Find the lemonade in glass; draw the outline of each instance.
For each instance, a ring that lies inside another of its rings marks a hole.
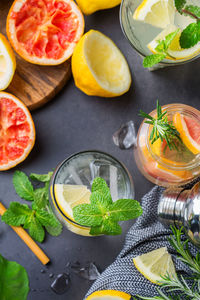
[[[190,106],[182,104],[170,104],[162,107],[162,113],[166,112],[165,116],[172,127],[178,132],[178,136],[168,136],[169,146],[165,138],[159,138],[155,139],[155,133],[152,132],[154,126],[145,122],[152,121],[147,118],[143,121],[139,129],[137,137],[137,146],[134,151],[135,160],[139,169],[146,178],[156,184],[167,187],[170,186],[179,186],[191,181],[200,175],[200,111]],[[153,118],[157,118],[157,110],[155,110],[148,115]],[[164,127],[160,129],[161,135],[164,134],[161,129],[165,129]],[[153,136],[153,140],[149,138]]]
[[[99,177],[103,178],[106,182],[110,190],[111,195],[114,202],[119,199],[133,199],[134,195],[134,190],[132,178],[125,166],[115,158],[110,155],[100,151],[83,151],[75,154],[63,161],[56,169],[52,177],[50,186],[51,204],[53,210],[59,220],[71,231],[77,234],[85,236],[90,236],[90,227],[79,225],[81,224],[76,223],[73,217],[73,208],[78,205],[86,203],[90,203],[91,188],[94,178]]]
[[[120,18],[122,30],[134,49],[143,57],[146,57],[159,52],[155,49],[158,44],[158,42],[164,40],[167,35],[178,30],[178,32],[168,49],[168,55],[160,61],[160,66],[171,66],[191,61],[199,57],[200,53],[200,42],[198,42],[193,46],[186,49],[181,48],[180,43],[180,36],[183,30],[190,24],[197,21],[190,15],[180,14],[175,7],[175,3],[174,0],[123,0],[121,5],[120,14]],[[199,6],[199,0],[187,0],[186,4],[188,5]]]

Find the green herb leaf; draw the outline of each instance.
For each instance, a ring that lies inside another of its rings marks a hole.
[[[186,14],[188,17],[188,13],[187,12],[189,12],[189,16],[195,19],[200,18],[200,7],[193,5],[187,5],[186,7],[185,5],[184,11],[184,15],[186,11]]]
[[[102,214],[104,214],[109,206],[112,202],[110,204],[110,201],[106,201],[109,199],[107,197],[100,192],[96,191],[98,192],[93,192],[90,197],[91,204],[98,207]]]
[[[41,174],[31,173],[29,177],[33,180],[42,182],[46,183],[44,182],[49,182],[53,174],[53,172],[48,172],[48,174]]]
[[[53,236],[57,236],[61,234],[62,230],[62,224],[58,221],[53,212],[50,206],[47,206],[47,210],[50,215],[51,213],[52,218],[54,218],[54,223],[55,221],[56,226],[45,226],[45,228],[49,234]]]
[[[25,269],[19,264],[15,262],[6,260],[3,256],[0,255],[0,299],[5,300],[12,300],[10,299],[19,300],[26,300],[28,295],[29,289],[29,281],[27,273]]]
[[[40,210],[36,210],[36,217],[40,222],[43,226],[50,226],[55,227],[59,224],[56,221],[54,216],[46,211],[47,210],[41,209]]]
[[[151,54],[153,55],[146,56],[143,61],[143,66],[146,68],[150,68],[162,61],[166,56],[166,54]]]
[[[30,216],[32,212],[26,204],[21,204],[17,202],[12,202],[11,201],[10,206],[7,210],[3,215],[1,219],[7,224],[10,225],[15,226],[19,226],[25,224],[27,217],[29,217]]]
[[[117,221],[124,221],[137,218],[138,217],[141,215],[142,215],[143,211],[141,207],[139,202],[135,200],[131,199],[120,199],[115,202],[109,207],[109,212],[113,219]]]
[[[104,199],[105,205],[105,206],[111,204],[112,202],[112,198],[110,192],[110,190],[106,182],[103,178],[99,177],[97,177],[93,180],[92,187],[92,193],[97,192],[101,194],[102,194],[102,195],[105,200]]]
[[[59,236],[61,234],[62,230],[62,225],[59,221],[55,220],[57,221],[57,225],[55,226],[45,226],[45,228],[50,235],[55,236]]]
[[[31,237],[35,240],[39,242],[43,242],[45,236],[45,232],[41,224],[37,218],[34,212],[32,212],[32,214],[28,219],[27,217],[26,221],[24,225],[24,228],[29,230],[29,233]]]
[[[16,192],[21,198],[26,200],[28,201],[32,201],[34,200],[34,196],[33,187],[31,183],[25,173],[24,173],[20,171],[15,171],[14,175],[13,176],[13,184],[15,188]]]
[[[180,46],[185,49],[187,49],[194,46],[195,45],[200,41],[200,22],[196,23],[192,23],[187,26],[182,32],[180,38]]]
[[[48,192],[46,187],[42,187],[44,188],[39,188],[34,190],[34,202],[37,206],[37,207],[41,209],[41,208],[45,208],[47,206],[49,199],[49,197]]]
[[[186,0],[175,0],[175,6],[179,13],[182,14],[182,10],[186,3]]]
[[[104,220],[102,224],[103,225],[97,226],[92,226],[90,232],[91,235],[100,235],[104,234],[109,235],[120,235],[122,232],[122,230],[120,226],[115,220],[110,217],[109,217],[105,219]]]
[[[103,221],[103,217],[102,213],[98,207],[94,205],[88,204],[82,204],[78,205],[73,208],[73,212],[74,220],[81,225],[86,226],[96,226],[101,225],[101,224]]]

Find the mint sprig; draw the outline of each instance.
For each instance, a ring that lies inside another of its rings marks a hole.
[[[122,230],[118,222],[126,220],[134,219],[140,216],[143,212],[141,207],[138,201],[131,199],[120,199],[113,203],[110,191],[104,179],[98,177],[94,179],[92,186],[92,193],[90,197],[90,204],[82,204],[78,205],[73,208],[73,215],[74,219],[78,224],[91,227],[90,232],[91,235],[100,235],[104,234],[109,235],[116,235],[121,234]]]
[[[34,189],[33,185],[26,174],[20,171],[15,171],[13,178],[13,183],[17,194],[23,199],[28,201],[32,201],[32,208],[25,204],[22,204],[18,202],[11,202],[9,207],[2,217],[2,221],[3,221],[9,225],[16,226],[23,226],[24,228],[29,230],[29,234],[33,237],[32,238],[39,242],[43,241],[45,237],[45,229],[50,234],[54,236],[58,236],[62,231],[62,227],[61,223],[57,220],[53,213],[49,204],[49,184],[52,174],[52,172],[43,175],[32,173],[30,176],[31,179],[37,181],[42,182],[44,186]]]
[[[189,24],[182,32],[180,38],[180,44],[181,48],[186,49],[190,48],[196,45],[200,40],[200,24],[199,26],[200,20],[200,6],[192,5],[187,5],[187,1],[185,0],[175,0],[175,6],[177,10],[180,14],[183,14],[192,18],[196,21],[194,22]]]
[[[171,57],[171,56],[168,52],[168,50],[172,42],[180,30],[181,29],[177,29],[177,30],[165,36],[166,37],[162,40],[158,40],[157,43],[158,43],[155,49],[155,50],[157,53],[145,57],[143,61],[143,66],[146,68],[150,68],[157,64],[167,57],[167,56]]]

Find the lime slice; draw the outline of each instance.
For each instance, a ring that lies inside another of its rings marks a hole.
[[[133,17],[135,20],[142,21],[156,27],[162,28],[166,28],[167,25],[172,24],[174,23],[175,11],[174,0],[144,0],[138,7],[135,11]]]
[[[55,184],[54,191],[55,189],[55,197],[57,201],[59,207],[63,212],[64,214],[73,219],[73,213],[72,208],[77,205],[85,203],[90,203],[90,196],[91,192],[87,189],[87,186],[81,185],[71,185],[59,184]]]
[[[181,29],[180,31],[176,36],[172,42],[168,50],[168,52],[170,56],[167,57],[167,59],[175,60],[179,60],[188,59],[193,57],[200,53],[200,42],[193,47],[186,49],[181,48],[179,41],[179,40],[181,33]],[[164,40],[167,35],[177,30],[179,28],[178,27],[174,25],[170,25],[160,33],[155,39],[150,42],[147,46],[153,54],[157,53],[155,49],[158,44],[158,41],[160,41]]]
[[[170,277],[175,277],[176,273],[174,265],[171,256],[168,252],[166,247],[162,247],[162,248],[157,249],[137,257],[133,258],[134,265],[143,276],[153,283],[158,284],[160,284],[157,282],[162,280],[161,276],[165,276],[165,275],[169,274]]]

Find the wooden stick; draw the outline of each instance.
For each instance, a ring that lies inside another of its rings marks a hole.
[[[37,244],[36,244],[26,231],[20,226],[19,227],[13,226],[11,226],[12,228],[19,236],[24,242],[44,265],[46,265],[50,260]],[[0,201],[0,215],[3,215],[6,210],[6,209]]]

